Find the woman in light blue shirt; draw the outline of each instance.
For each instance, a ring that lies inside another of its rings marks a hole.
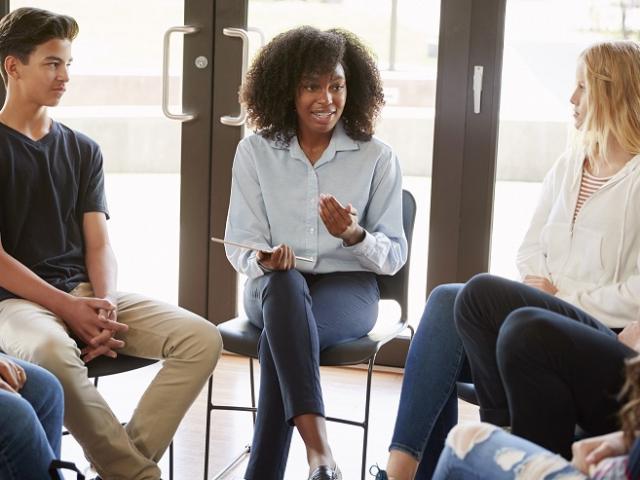
[[[263,330],[259,348],[261,381],[258,411],[250,461],[244,477],[248,480],[283,479],[293,426],[297,428],[306,446],[311,480],[334,480],[342,478],[327,441],[319,369],[319,352],[332,345],[355,339],[368,333],[376,322],[379,296],[376,274],[392,275],[406,262],[407,246],[402,227],[401,186],[402,178],[397,158],[390,147],[372,136],[375,122],[384,102],[380,77],[373,57],[354,34],[341,30],[320,31],[311,27],[303,27],[280,34],[261,50],[245,80],[241,94],[250,121],[257,133],[239,142],[234,162],[231,197],[225,239],[256,246],[257,252],[227,247],[227,256],[237,271],[249,277],[244,294],[245,309],[251,322]]]

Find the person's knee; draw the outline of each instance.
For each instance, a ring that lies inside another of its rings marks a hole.
[[[524,307],[513,311],[508,315],[499,331],[496,346],[496,353],[498,364],[502,371],[515,366],[520,361],[517,359],[533,359],[541,349],[546,350],[547,339],[553,338],[556,334],[556,325],[545,316],[546,310],[534,307]]]
[[[32,382],[36,384],[38,393],[43,397],[43,404],[52,406],[54,405],[62,407],[64,400],[62,387],[58,379],[49,371],[39,367],[36,365],[32,365],[27,372],[27,382]]]
[[[467,321],[473,316],[469,314],[477,309],[479,299],[483,299],[487,297],[495,287],[496,277],[489,274],[478,274],[471,278],[461,289],[455,299],[454,304],[454,317],[456,326],[459,330],[465,328]]]
[[[462,289],[461,294],[463,293],[469,296],[485,295],[495,290],[496,286],[500,284],[503,280],[502,278],[488,273],[480,273],[475,275],[465,283]]]
[[[465,424],[460,424],[454,427],[449,433],[446,439],[445,445],[452,449],[452,450],[458,458],[463,459],[473,449],[475,445],[487,440],[489,437],[498,427],[485,423],[469,423]]]
[[[11,417],[2,422],[2,436],[9,435],[23,436],[27,437],[36,428],[39,422],[35,412],[29,402],[17,395],[7,392],[3,392],[0,396],[0,411]]]
[[[424,349],[431,348],[437,343],[445,348],[450,349],[452,354],[456,352],[456,348],[460,341],[453,319],[453,312],[455,299],[462,286],[461,284],[445,284],[436,287],[429,296],[412,345],[414,351],[418,344]]]
[[[189,335],[191,348],[189,349],[192,357],[196,359],[204,365],[210,366],[211,370],[214,368],[222,352],[223,344],[222,338],[217,327],[212,323],[199,317],[195,321],[190,323],[190,333]]]
[[[47,378],[45,385],[47,390],[47,397],[49,405],[54,406],[61,409],[64,404],[64,395],[62,385],[54,375],[47,371],[43,371],[43,373]]]
[[[215,367],[223,349],[223,341],[219,331],[215,325],[207,321],[202,328],[202,333],[203,341],[208,347],[207,349],[210,363],[212,367]]]
[[[487,273],[481,273],[475,275],[465,283],[456,299],[466,302],[470,300],[475,300],[479,298],[483,298],[494,293],[504,279]]]
[[[269,274],[268,282],[265,288],[265,294],[269,296],[274,296],[277,298],[287,298],[296,292],[303,292],[308,288],[305,280],[301,273],[296,270],[292,269],[290,270],[273,272]]]
[[[434,288],[430,294],[425,307],[425,312],[423,316],[427,314],[429,310],[437,310],[448,309],[453,312],[455,301],[458,294],[462,288],[462,284],[443,284]]]
[[[82,369],[86,368],[80,357],[80,352],[74,340],[69,337],[53,336],[46,341],[39,345],[34,354],[34,363],[42,367],[52,373],[58,380],[64,384],[68,372],[78,368]]]
[[[435,287],[431,292],[430,297],[441,299],[443,301],[447,301],[452,302],[456,297],[458,293],[461,289],[463,284],[442,284]]]

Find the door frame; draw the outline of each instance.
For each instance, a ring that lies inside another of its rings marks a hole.
[[[488,271],[496,164],[506,0],[447,0],[443,5],[441,24],[434,143],[429,250],[427,280],[427,293],[442,283],[465,282],[475,274]],[[482,65],[484,69],[480,114],[473,113],[473,73],[475,65]]]
[[[209,282],[210,230],[210,209],[209,200],[213,186],[211,179],[212,164],[211,159],[212,144],[211,137],[213,90],[214,4],[206,0],[185,0],[184,24],[199,27],[199,32],[184,37],[182,102],[186,112],[192,112],[197,115],[195,119],[182,124],[181,151],[180,222],[179,283],[178,299],[179,305],[205,318],[209,318],[208,287]],[[195,68],[194,61],[200,55],[208,59],[208,67],[203,69]]]

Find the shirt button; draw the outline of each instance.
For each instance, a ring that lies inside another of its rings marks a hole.
[[[309,229],[309,233],[314,233],[315,231],[316,230],[312,227],[310,228]]]

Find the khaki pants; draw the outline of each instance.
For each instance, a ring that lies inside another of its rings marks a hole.
[[[10,299],[0,302],[0,348],[10,355],[39,364],[53,373],[61,381],[65,396],[65,425],[81,445],[86,455],[104,480],[156,480],[161,476],[157,463],[167,448],[181,420],[214,369],[222,348],[222,340],[215,326],[202,318],[178,307],[149,299],[137,294],[119,293],[117,301],[119,321],[128,325],[130,330],[117,336],[127,344],[119,352],[129,355],[164,360],[162,367],[140,400],[131,419],[124,428],[89,379],[76,342],[69,336],[67,327],[60,318],[35,303],[20,299]],[[90,284],[84,282],[70,293],[77,296],[93,296]]]

